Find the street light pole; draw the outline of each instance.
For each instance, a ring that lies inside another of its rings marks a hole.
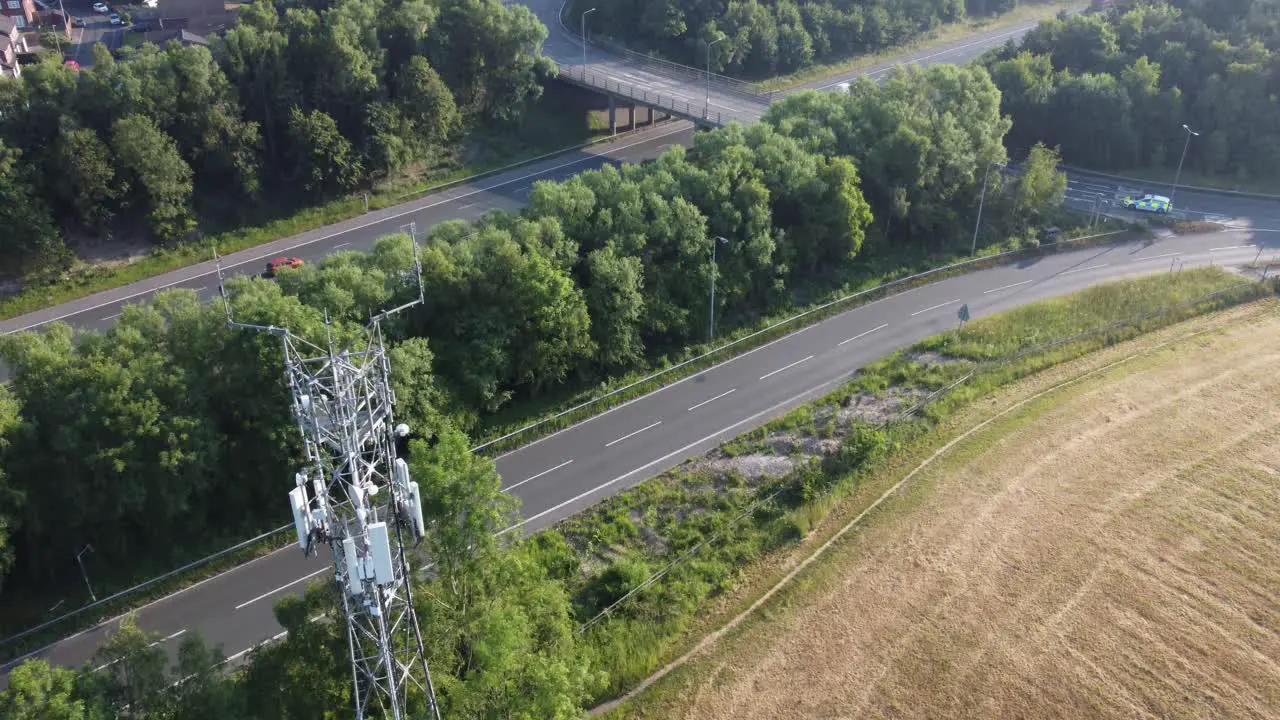
[[[1186,139],[1175,176],[1175,180],[1172,187],[1169,204],[1170,208],[1174,207],[1174,200],[1176,196],[1176,192],[1180,179],[1180,175],[1189,146],[1190,141],[1193,136],[1198,136],[1198,133],[1190,129],[1186,123],[1181,126],[1187,133]]]
[[[709,113],[709,101],[711,68],[710,64],[711,60],[711,48],[718,43],[728,38],[727,35],[711,42],[707,42],[706,55],[706,91],[704,109],[704,115]]]
[[[86,551],[93,552],[93,548],[90,544],[86,544],[76,555],[76,559],[89,592],[93,601],[96,602],[97,600],[96,596],[93,591],[82,560],[82,556]]]
[[[712,255],[711,284],[709,308],[709,341],[713,341],[715,334],[715,286],[718,269],[716,262],[716,250],[717,244],[727,244],[728,240],[720,236],[714,236],[712,239]]]
[[[971,245],[971,257],[976,254],[976,244],[978,237],[985,198],[985,194],[989,176],[990,164],[987,164],[984,174],[984,179],[982,189],[980,196],[980,200],[973,238]]]
[[[582,63],[584,75],[586,71],[587,59],[587,47],[586,24],[586,17],[590,12],[594,12],[597,8],[594,7],[582,13],[580,17],[581,23],[581,35],[583,59]]]

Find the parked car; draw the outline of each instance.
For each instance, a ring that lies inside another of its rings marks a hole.
[[[269,278],[275,277],[278,271],[285,268],[296,269],[301,268],[305,262],[301,258],[293,257],[280,257],[268,262],[264,273],[264,277]]]
[[[122,23],[121,16],[117,13],[111,13],[109,17],[109,21],[111,25],[119,25]]]
[[[95,2],[92,7],[93,11],[100,14],[106,14],[110,12],[110,8],[106,3],[102,2]]]

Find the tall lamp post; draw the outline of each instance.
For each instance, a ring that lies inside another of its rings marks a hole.
[[[587,60],[587,47],[586,24],[586,18],[589,13],[594,12],[597,8],[592,8],[587,10],[580,15],[581,25],[581,36],[583,60],[582,63],[584,73],[586,72]]]
[[[716,263],[716,248],[718,244],[727,244],[729,240],[720,236],[714,236],[711,240],[711,244],[712,252],[711,256],[712,264],[710,291],[709,314],[709,341],[714,340],[715,334],[715,295],[716,277],[718,273],[718,267]]]
[[[1170,209],[1174,206],[1174,200],[1176,196],[1176,192],[1180,179],[1180,175],[1189,146],[1190,141],[1193,136],[1197,136],[1200,134],[1190,129],[1186,123],[1181,126],[1187,133],[1186,139],[1180,160],[1171,192],[1170,199]]]
[[[971,257],[976,254],[976,243],[978,238],[985,199],[985,193],[988,185],[989,173],[992,165],[998,165],[1001,167],[1006,167],[1005,163],[1000,163],[993,161],[989,161],[984,172],[984,179],[981,193],[977,219],[975,225],[975,229],[971,246]]]
[[[76,555],[76,559],[82,572],[82,576],[90,593],[91,598],[95,603],[97,600],[96,596],[93,591],[90,583],[82,560],[82,556],[86,551],[93,552],[93,548],[90,544],[86,544]]]
[[[704,109],[704,115],[709,113],[709,98],[710,90],[711,64],[711,47],[728,38],[725,36],[713,41],[707,43],[706,54],[706,91]]]

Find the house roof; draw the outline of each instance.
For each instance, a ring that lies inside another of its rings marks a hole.
[[[145,42],[162,45],[174,39],[183,45],[199,45],[206,46],[210,43],[205,37],[183,29],[163,29],[144,33],[143,38]]]
[[[159,0],[158,8],[160,16],[164,18],[194,18],[225,13],[225,0]]]

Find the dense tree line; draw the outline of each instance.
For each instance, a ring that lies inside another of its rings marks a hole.
[[[987,162],[1004,159],[998,97],[984,69],[941,66],[896,74],[883,85],[856,84],[848,94],[806,92],[772,108],[767,122],[700,134],[691,149],[673,148],[651,163],[587,171],[562,183],[537,182],[523,212],[493,212],[472,225],[454,221],[437,226],[419,254],[427,302],[388,327],[402,413],[423,438],[447,424],[467,431],[511,402],[620,375],[708,337],[707,293],[713,271],[717,274],[716,310],[721,327],[737,326],[838,285],[871,247],[874,256],[900,258],[967,245],[976,192]],[[298,453],[276,342],[226,327],[222,304],[201,305],[192,293],[172,292],[127,310],[111,330],[79,336],[65,326],[0,338],[0,357],[12,373],[12,384],[0,391],[0,495],[4,495],[0,556],[14,561],[11,582],[44,585],[67,570],[77,548],[92,542],[97,563],[132,562],[166,567],[185,555],[268,526],[278,517],[279,491],[266,478],[287,478]],[[231,308],[240,321],[291,328],[319,341],[327,315],[338,338],[351,338],[371,313],[413,296],[412,245],[404,236],[383,240],[369,253],[344,252],[270,280],[236,278],[228,284]],[[1041,153],[1046,173],[1027,172],[1023,181],[988,195],[988,223],[1016,233],[1036,209],[1061,202],[1052,153]],[[727,239],[710,263],[715,238]]]
[[[613,2],[572,0],[565,18],[576,28],[581,13],[596,7],[598,11],[587,18],[595,32],[618,39],[634,49],[659,54],[700,68],[705,67],[707,42],[715,43],[710,58],[712,71],[751,78],[762,78],[901,44],[941,24],[962,19],[967,12],[979,15],[1008,11],[1017,5],[1017,0],[831,0],[800,2],[789,0],[620,0]]]
[[[4,228],[0,272],[14,274],[62,264],[68,259],[64,233],[147,232],[158,243],[188,237],[202,215],[240,221],[264,207],[320,201],[401,169],[412,161],[434,162],[468,130],[482,123],[509,120],[540,94],[545,63],[538,51],[547,31],[525,7],[489,0],[260,0],[243,6],[237,25],[209,47],[149,46],[122,49],[119,59],[95,45],[93,66],[77,72],[53,59],[25,68],[21,79],[0,78],[0,223]]]
[[[1170,168],[1177,166],[1187,138],[1183,123],[1200,134],[1190,142],[1185,166],[1200,173],[1246,179],[1280,177],[1280,11],[1273,0],[1210,1],[1182,0],[1175,2],[1117,3],[1109,12],[1061,17],[1033,29],[1018,46],[1009,46],[989,57],[987,63],[1002,94],[1002,108],[1013,120],[1009,145],[1024,148],[1038,141],[1059,145],[1067,162],[1099,169]]]

